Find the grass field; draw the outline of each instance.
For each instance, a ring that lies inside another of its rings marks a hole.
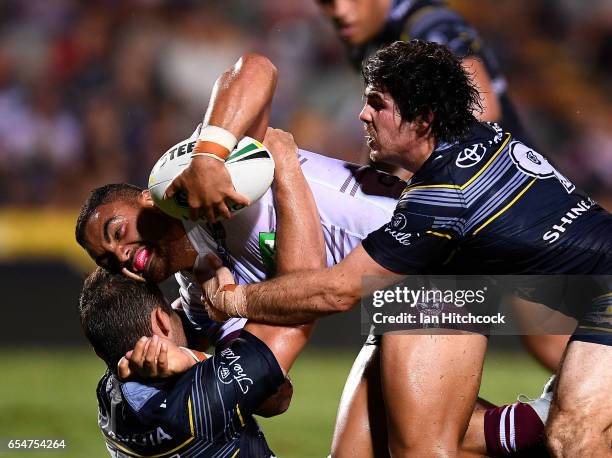
[[[68,446],[63,452],[0,452],[0,457],[34,458],[43,456],[64,457],[103,457],[108,456],[96,423],[96,409],[95,386],[104,369],[100,361],[87,350],[48,351],[44,350],[5,350],[0,350],[0,365],[2,372],[0,379],[0,436],[5,442],[7,438],[64,438]],[[302,356],[291,373],[295,389],[292,405],[287,413],[274,419],[267,419],[260,422],[270,445],[279,457],[309,458],[326,456],[329,449],[337,405],[344,381],[355,354],[344,352],[333,352],[310,351]],[[547,376],[546,372],[524,354],[490,353],[487,360],[481,395],[494,403],[513,401],[519,392],[534,396],[538,394]]]

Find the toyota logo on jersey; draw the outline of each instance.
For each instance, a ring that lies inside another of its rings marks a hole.
[[[461,168],[468,168],[473,166],[480,162],[486,153],[486,149],[482,143],[479,143],[466,148],[458,154],[456,161],[456,165]]]

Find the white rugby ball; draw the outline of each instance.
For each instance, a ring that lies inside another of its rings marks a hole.
[[[274,160],[269,152],[262,143],[252,138],[244,136],[224,163],[232,180],[235,190],[249,199],[252,204],[262,197],[270,187],[274,176]],[[163,154],[154,166],[149,177],[148,187],[154,202],[160,209],[170,216],[181,219],[189,219],[190,210],[187,200],[188,190],[182,190],[176,193],[172,199],[163,199],[166,189],[177,175],[183,171],[191,162],[193,149],[197,140],[186,139],[176,144]],[[228,202],[228,207],[233,214],[245,207],[233,202]]]

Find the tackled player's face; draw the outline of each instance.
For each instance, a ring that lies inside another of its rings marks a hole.
[[[416,139],[414,122],[403,121],[393,98],[387,93],[376,89],[369,85],[364,92],[365,104],[358,118],[363,122],[367,134],[366,139],[370,152],[370,159],[375,162],[384,162],[395,165],[406,167],[404,159],[407,152],[411,151]]]
[[[159,283],[177,271],[185,268],[185,259],[189,246],[185,233],[180,222],[164,214],[154,206],[148,191],[144,191],[138,198],[132,201],[120,200],[99,206],[87,222],[85,230],[85,248],[96,264],[112,271],[121,271],[129,276],[136,276]]]
[[[338,34],[342,40],[354,46],[362,45],[372,39],[382,31],[390,6],[391,0],[318,0],[319,5],[326,16],[330,18],[333,22]]]

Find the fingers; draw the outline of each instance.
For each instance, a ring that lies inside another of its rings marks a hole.
[[[143,337],[138,340],[135,346],[129,359],[131,362],[137,366],[141,366],[144,359],[144,352],[148,343],[149,339],[147,337]]]
[[[228,268],[224,267],[222,267],[218,269],[216,273],[216,277],[218,281],[218,287],[222,287],[229,284],[235,284],[235,281],[233,276],[231,272]]]
[[[161,341],[159,352],[157,360],[157,365],[158,371],[160,375],[164,375],[168,374],[168,345],[165,341]]]
[[[220,203],[219,203],[217,207],[216,214],[226,219],[230,219],[231,217],[231,213],[225,201],[224,201]]]
[[[222,287],[229,284],[232,285],[236,283],[230,270],[222,266],[221,260],[216,255],[209,254],[207,256],[207,260],[211,269],[216,270],[215,277],[208,280],[201,285],[202,291],[202,302],[204,303],[209,302],[213,304],[218,293]]]
[[[202,288],[203,293],[201,299],[208,314],[211,319],[222,322],[228,320],[229,316],[223,309],[217,309],[219,299],[223,302],[223,292],[225,287],[235,287],[235,280],[230,270],[225,267],[221,267],[221,261],[217,256],[209,254],[207,260],[211,269],[216,269],[215,277],[203,283]]]
[[[264,136],[263,143],[265,144],[268,139],[274,135],[274,132],[278,129],[276,129],[272,127],[267,127],[266,132]]]
[[[169,348],[168,342],[156,335],[152,337],[142,337],[135,345],[134,349],[127,352],[125,356],[118,362],[118,374],[121,379],[133,378],[137,376],[141,378],[145,378],[166,377],[172,375],[169,369],[170,365],[168,356]]]
[[[178,184],[179,176],[175,177],[174,179],[166,189],[163,198],[166,199],[170,199],[173,197],[177,190],[180,186]]]
[[[216,278],[212,278],[204,283],[202,286],[203,295],[202,293],[202,301],[205,306],[209,303],[212,304],[213,299],[219,288],[219,284]]]
[[[215,321],[219,322],[223,322],[227,321],[230,317],[222,311],[218,310],[210,301],[202,297],[202,301],[204,304],[207,313],[210,318]]]
[[[199,218],[200,210],[199,208],[195,208],[191,207],[189,211],[189,219],[192,221],[197,221]]]
[[[132,272],[126,268],[124,266],[121,270],[122,274],[127,277],[140,282],[146,282],[146,280],[142,276]]]
[[[157,376],[157,361],[160,349],[161,342],[158,336],[154,335],[153,337],[149,339],[147,345],[144,357],[143,368],[148,371],[149,376],[153,377]]]
[[[229,173],[224,164],[214,159],[199,156],[174,179],[166,189],[164,199],[173,198],[180,190],[187,191],[187,202],[190,208],[189,213],[190,220],[197,221],[203,218],[212,224],[221,218],[230,219],[232,215],[230,208],[240,208],[250,205],[249,199],[235,191]],[[205,181],[201,179],[204,175],[208,177]]]
[[[129,367],[129,363],[128,359],[125,358],[127,357],[122,357],[118,363],[117,372],[118,375],[121,380],[127,380],[131,377],[131,372]]]
[[[233,201],[235,204],[243,206],[249,206],[250,204],[250,200],[246,197],[233,190],[234,191],[229,191],[227,194],[229,200]]]
[[[215,211],[214,207],[210,206],[204,208],[204,214],[207,221],[211,223],[215,223],[216,221]]]
[[[206,259],[209,266],[211,270],[215,270],[219,269],[223,267],[223,264],[221,258],[214,253],[211,252],[206,255]]]

